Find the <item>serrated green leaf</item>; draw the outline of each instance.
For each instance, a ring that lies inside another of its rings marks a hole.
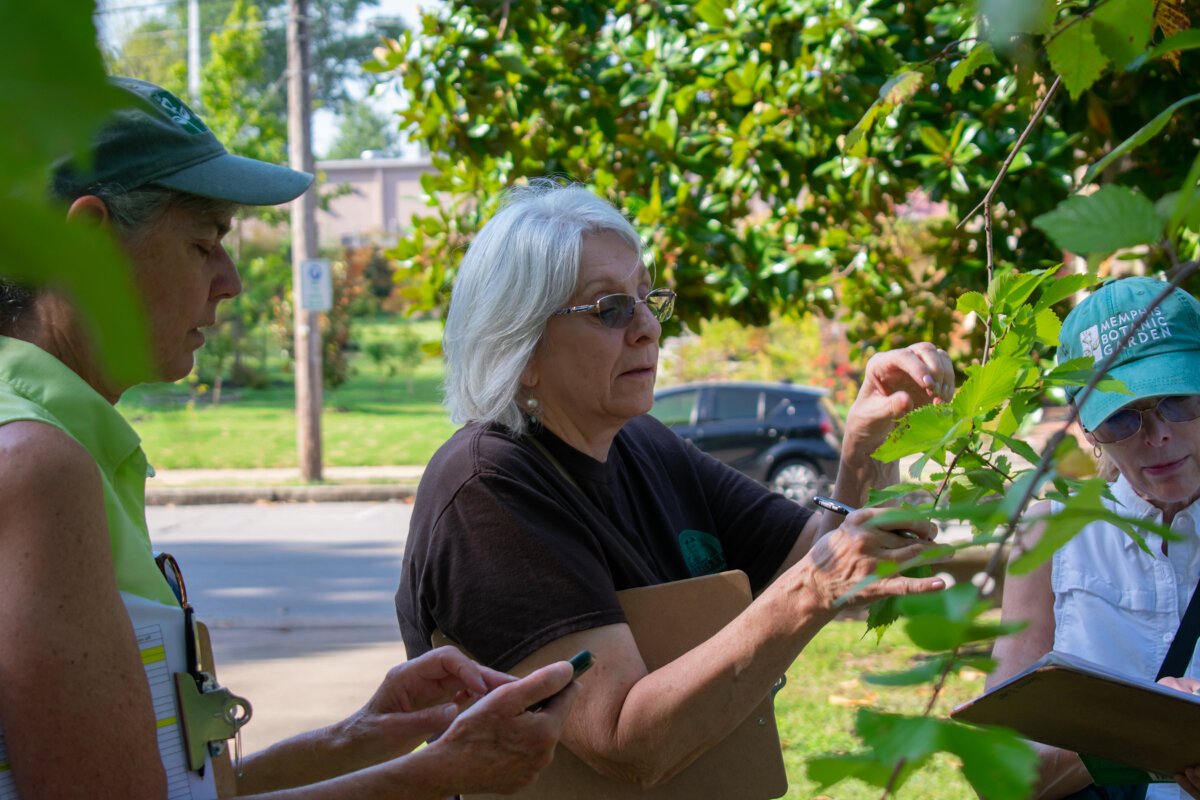
[[[967,369],[969,376],[956,393],[951,403],[957,415],[964,418],[973,418],[985,415],[997,407],[1015,391],[1020,363],[1015,359],[1010,357],[993,358],[983,367],[975,366]]]
[[[1102,171],[1119,158],[1128,152],[1144,144],[1161,132],[1178,109],[1200,99],[1200,92],[1181,99],[1172,104],[1158,114],[1141,128],[1114,148],[1107,154],[1088,169],[1080,183],[1084,184],[1089,183]]]
[[[880,713],[865,708],[860,709],[856,717],[855,729],[866,745],[870,747],[876,757],[886,762],[895,763],[902,760],[914,765],[922,763],[940,749],[941,729],[945,722],[930,717]]]
[[[1044,309],[1035,315],[1038,341],[1048,346],[1057,346],[1062,323],[1053,309]]]
[[[979,590],[969,583],[960,583],[943,591],[914,595],[906,595],[898,598],[898,607],[901,613],[914,617],[921,616],[935,616],[949,621],[968,622],[986,606],[981,605]]]
[[[1035,312],[1039,312],[1056,304],[1078,292],[1089,288],[1095,283],[1095,278],[1088,274],[1076,273],[1059,277],[1046,284],[1034,307]]]
[[[881,788],[886,786],[891,776],[892,769],[887,765],[881,763],[868,754],[853,754],[849,755],[823,756],[811,758],[806,762],[806,776],[822,790],[849,778],[853,778]]]
[[[1077,99],[1099,79],[1109,62],[1094,39],[1092,19],[1072,20],[1063,27],[1051,38],[1046,47],[1051,66],[1061,77],[1072,99]]]
[[[948,723],[941,733],[944,749],[956,755],[962,763],[963,774],[980,796],[993,800],[1021,800],[1030,796],[1037,772],[1038,756],[1032,747],[1016,732],[1004,728],[967,726],[956,723]]]
[[[1090,196],[1074,196],[1063,202],[1054,210],[1034,219],[1033,224],[1048,235],[1060,248],[1077,254],[1096,253],[1110,253],[1119,249],[1158,242],[1162,236],[1162,224],[1150,200],[1126,187],[1109,184]]]
[[[941,442],[953,428],[956,418],[950,406],[943,404],[925,406],[907,414],[881,447],[874,454],[874,458],[887,462],[894,461],[905,456],[928,451]]]
[[[988,315],[988,304],[987,299],[982,293],[974,291],[968,291],[959,296],[956,306],[957,310],[960,314],[976,313],[982,319],[987,319]]]
[[[990,431],[989,434],[993,437],[1004,443],[1011,451],[1022,458],[1030,464],[1035,464],[1039,462],[1040,458],[1037,452],[1027,443],[1023,441],[995,431]]]
[[[1154,23],[1154,4],[1148,0],[1108,0],[1095,8],[1092,17],[1094,23],[1093,34],[1101,50],[1110,60],[1116,69],[1124,69],[1142,53],[1152,34]]]
[[[991,43],[986,41],[977,43],[965,57],[955,65],[948,76],[947,83],[952,92],[959,92],[964,81],[985,65],[993,65],[998,64]]]

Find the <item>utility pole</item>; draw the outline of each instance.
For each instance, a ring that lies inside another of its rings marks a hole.
[[[200,25],[199,0],[188,0],[187,6],[188,18],[188,46],[187,67],[189,100],[193,106],[199,105],[200,96],[201,77],[200,42]]]
[[[301,299],[305,263],[316,256],[317,244],[315,213],[316,189],[311,187],[293,202],[291,208],[296,409],[297,413],[297,444],[301,479],[312,482],[322,480],[321,424],[322,394],[322,375],[320,314],[306,309]],[[288,71],[288,122],[289,160],[291,168],[311,173],[315,172],[311,144],[310,54],[308,0],[289,0],[287,39]]]

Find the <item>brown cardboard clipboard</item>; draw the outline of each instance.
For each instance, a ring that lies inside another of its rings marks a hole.
[[[962,722],[1008,726],[1031,740],[1090,756],[1096,756],[1161,776],[1171,776],[1200,763],[1200,748],[1194,736],[1200,728],[1200,699],[1137,678],[1121,675],[1081,659],[1053,651],[1018,675],[992,688],[987,693],[952,710],[951,717]]]
[[[560,743],[551,764],[531,787],[509,796],[529,800],[690,800],[763,800],[782,796],[787,791],[787,778],[774,716],[773,698],[769,693],[734,732],[678,775],[660,786],[644,790],[597,773]],[[622,591],[617,595],[648,671],[657,669],[716,634],[748,606],[752,598],[747,576],[742,571],[731,571],[677,582]],[[437,631],[433,638],[433,645],[453,644]],[[473,795],[478,798],[499,798],[495,795]]]

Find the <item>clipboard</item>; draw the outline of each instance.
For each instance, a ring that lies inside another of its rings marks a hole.
[[[787,792],[787,777],[774,715],[773,694],[769,692],[733,732],[676,776],[660,786],[644,790],[596,772],[561,744],[557,747],[552,764],[543,771],[533,785],[509,796],[527,800],[645,800],[763,800],[780,797]],[[676,582],[621,591],[616,594],[648,671],[654,671],[713,636],[748,606],[753,598],[745,572],[730,571]],[[456,645],[435,630],[433,645]],[[498,800],[499,795],[470,795],[469,799]]]
[[[1173,781],[1171,776],[1200,763],[1200,747],[1194,735],[1200,728],[1200,698],[1149,681],[1117,673],[1083,659],[1052,651],[1020,674],[996,686],[979,697],[955,708],[949,716],[961,722],[1006,726],[1035,741],[1079,753],[1099,784],[1111,773],[1099,758],[1130,768],[1119,779],[1128,783]]]

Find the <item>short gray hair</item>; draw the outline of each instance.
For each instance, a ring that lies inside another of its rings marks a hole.
[[[498,422],[515,435],[525,434],[528,425],[518,402],[521,377],[553,313],[568,303],[577,286],[584,235],[612,234],[618,237],[642,258],[642,241],[631,224],[617,209],[584,186],[542,178],[507,190],[499,209],[473,239],[459,269],[451,297],[443,339],[446,368],[446,400],[453,422]]]
[[[114,230],[124,242],[134,242],[154,227],[170,209],[179,208],[203,214],[214,213],[233,215],[240,206],[230,201],[211,199],[163,187],[148,185],[127,191],[117,186],[92,186],[82,194],[71,196],[52,189],[52,196],[68,205],[81,196],[94,195],[101,199],[108,211]],[[38,287],[0,277],[0,335],[16,332],[42,289]]]

